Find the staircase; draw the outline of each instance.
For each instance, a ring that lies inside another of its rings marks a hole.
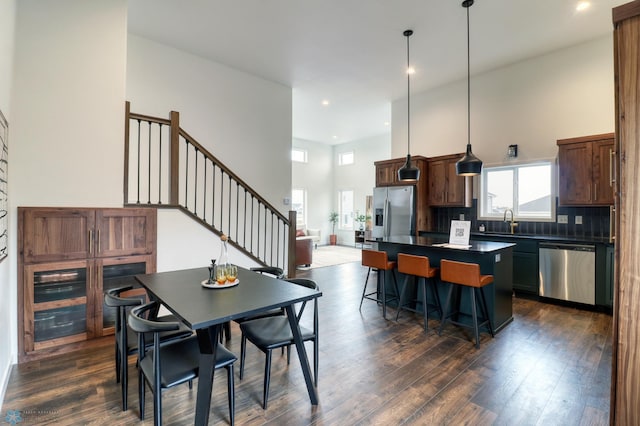
[[[289,277],[295,277],[295,234],[296,212],[290,210],[287,218],[282,214],[185,131],[179,126],[179,113],[172,110],[169,120],[130,112],[130,103],[126,102],[125,113],[124,204],[128,206],[178,209],[216,235],[227,234],[231,245],[261,265],[276,266],[288,272]]]

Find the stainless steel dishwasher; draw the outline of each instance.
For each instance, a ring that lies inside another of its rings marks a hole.
[[[551,243],[539,243],[539,290],[540,296],[550,298],[576,302],[591,305],[595,305],[595,246],[591,245]]]

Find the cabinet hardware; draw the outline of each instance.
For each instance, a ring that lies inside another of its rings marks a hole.
[[[93,231],[91,228],[88,232],[88,236],[89,254],[92,255],[93,253]]]
[[[610,187],[613,187],[615,182],[615,178],[614,167],[615,163],[614,160],[616,152],[610,149],[609,152],[609,161]]]
[[[609,238],[609,242],[615,242],[616,237],[615,232],[615,214],[616,210],[614,206],[609,206],[610,212],[610,222],[609,233],[610,237]]]

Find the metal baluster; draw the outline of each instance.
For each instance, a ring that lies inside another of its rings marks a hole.
[[[239,190],[240,186],[236,181],[236,242],[238,242],[239,238],[238,239],[239,233]]]
[[[197,147],[194,147],[195,151],[195,164],[194,185],[194,214],[197,218],[197,199],[198,177],[198,155],[199,151]]]
[[[216,164],[212,162],[212,198],[211,221],[211,225],[215,230],[215,199],[216,201],[215,192],[215,188],[216,190],[215,184],[216,168]]]
[[[229,235],[231,232],[231,204],[232,198],[231,189],[232,179],[230,175],[229,176],[229,184],[228,199],[229,197],[228,206],[228,225],[227,230]]]
[[[189,149],[188,142],[185,138],[185,193],[184,206],[188,211],[188,201],[187,203],[188,197],[188,168],[189,170],[188,163],[188,155]]]
[[[148,199],[147,204],[151,204],[150,196],[151,188],[151,146],[152,122],[148,120],[148,176]]]
[[[204,160],[204,172],[203,181],[204,185],[203,194],[203,220],[206,224],[206,203],[207,197],[206,199],[207,191],[207,158],[205,155]]]
[[[159,122],[159,168],[158,189],[158,204],[162,204],[161,198],[162,176],[162,128],[163,124]]]
[[[140,142],[141,134],[140,136],[141,129],[140,124],[141,120],[139,119],[137,120],[138,126],[137,148],[137,154],[138,152],[137,159],[137,204],[140,204],[140,150]]]
[[[225,170],[221,169],[221,182],[220,180],[221,186],[221,193],[220,202],[221,200],[220,207],[220,230],[223,231],[223,218],[224,214],[223,210],[224,202],[224,171]]]
[[[254,197],[252,193],[251,196],[251,224],[250,243],[250,251],[253,255],[253,235],[254,211]]]

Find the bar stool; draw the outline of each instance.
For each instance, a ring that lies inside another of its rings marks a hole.
[[[422,288],[422,297],[421,301],[423,306],[424,326],[425,333],[428,332],[428,315],[429,313],[427,299],[427,288],[430,288],[434,299],[434,308],[438,311],[440,318],[442,315],[442,308],[440,302],[437,285],[434,279],[440,270],[436,267],[430,267],[429,257],[399,253],[397,258],[398,272],[406,274],[400,294],[399,304],[396,319],[397,322],[401,310],[403,309],[418,313],[417,309],[409,307],[407,305],[418,300],[413,300],[409,302],[402,303],[410,275],[418,278],[418,283]],[[431,285],[427,286],[427,280],[431,280]]]
[[[450,285],[445,304],[441,323],[438,334],[441,335],[444,325],[448,322],[460,326],[469,327],[469,325],[451,320],[449,317],[459,312],[460,297],[458,300],[458,311],[449,313],[450,306],[452,295],[454,285],[470,288],[470,298],[474,332],[476,343],[476,348],[480,347],[479,338],[479,327],[487,324],[491,336],[494,337],[494,332],[482,287],[492,283],[494,278],[493,275],[480,275],[480,268],[478,264],[453,261],[442,259],[440,263],[441,281],[450,283]],[[478,324],[478,319],[476,305],[476,299],[480,294],[480,305],[485,319],[482,323]]]
[[[399,294],[394,270],[397,262],[388,260],[387,253],[383,251],[371,250],[362,250],[362,265],[368,267],[367,276],[365,282],[359,310],[361,311],[362,303],[365,298],[382,304],[383,310],[383,316],[386,320],[386,302],[393,300],[399,300],[397,295]],[[381,277],[382,286],[381,287],[381,298],[377,297],[378,292],[377,287],[375,292],[366,293],[369,276],[372,268],[377,270]],[[385,285],[386,281],[386,272],[390,270],[393,279],[396,295],[389,300],[386,297],[386,289]],[[375,294],[376,297],[370,297]]]

